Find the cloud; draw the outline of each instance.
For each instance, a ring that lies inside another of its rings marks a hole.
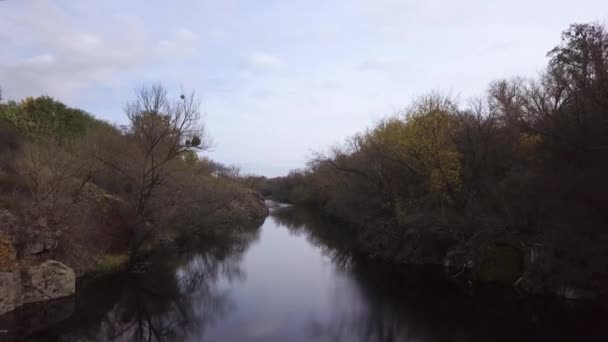
[[[253,97],[260,100],[267,100],[271,98],[274,94],[274,92],[268,89],[259,89],[253,91],[252,94]]]
[[[68,10],[48,1],[34,1],[13,5],[13,10],[0,12],[0,32],[13,32],[16,37],[5,42],[3,48],[11,52],[0,57],[0,83],[7,98],[18,99],[27,96],[45,94],[68,99],[77,95],[79,91],[100,86],[112,88],[118,86],[130,71],[154,65],[160,66],[180,59],[194,56],[199,53],[197,33],[186,27],[167,28],[165,32],[154,32],[144,24],[142,19],[132,15],[115,14],[107,16],[103,21],[77,25],[73,25]]]
[[[198,51],[197,40],[198,42],[198,35],[191,30],[183,27],[174,31],[170,39],[161,39],[158,43],[159,52],[162,56],[169,57],[186,57],[195,55]]]
[[[392,62],[385,59],[379,58],[372,58],[364,61],[360,63],[357,67],[358,70],[365,71],[387,72],[395,69],[396,65]]]
[[[342,88],[342,84],[339,82],[335,80],[325,80],[321,82],[321,88],[326,89],[337,89]]]
[[[250,70],[255,72],[274,73],[285,73],[287,70],[287,63],[282,59],[278,56],[267,52],[261,51],[252,51],[247,57],[245,63],[246,67]]]
[[[19,64],[23,67],[27,69],[28,68],[34,69],[41,68],[46,68],[51,66],[56,61],[53,55],[46,53],[32,57],[26,58]]]

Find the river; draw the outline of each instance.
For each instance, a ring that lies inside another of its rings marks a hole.
[[[41,341],[156,341],[379,341],[608,341],[603,310],[590,305],[573,303],[555,299],[521,296],[510,290],[474,289],[448,280],[434,270],[359,260],[348,252],[348,231],[301,209],[281,208],[273,210],[261,227],[229,241],[211,241],[194,253],[181,253],[177,256],[157,256],[138,272],[119,274],[79,283],[77,295],[73,298],[27,307],[15,313],[9,322],[3,322],[4,338]]]

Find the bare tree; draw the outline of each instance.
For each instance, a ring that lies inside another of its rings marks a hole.
[[[182,95],[176,100],[169,99],[166,88],[159,84],[155,84],[149,87],[143,87],[136,91],[136,99],[126,105],[125,110],[130,122],[124,133],[132,145],[132,149],[124,148],[132,154],[116,160],[114,156],[98,156],[100,161],[128,180],[132,189],[134,205],[134,220],[135,228],[145,226],[148,207],[159,186],[168,180],[169,172],[169,165],[189,153],[208,149],[211,145],[201,121],[200,104],[193,92],[186,95]],[[144,236],[149,233],[144,232]]]
[[[33,199],[33,209],[40,209],[41,205],[48,209],[52,210],[61,197],[70,192],[65,188],[70,186],[70,180],[80,174],[81,170],[87,166],[88,160],[79,158],[68,153],[60,147],[48,141],[40,141],[37,143],[26,143],[23,147],[23,155],[15,161],[15,168],[19,170],[22,175]]]

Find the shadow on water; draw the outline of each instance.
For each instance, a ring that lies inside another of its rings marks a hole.
[[[229,330],[245,330],[247,314],[263,317],[271,303],[245,308],[251,296],[268,291],[278,297],[283,290],[293,297],[308,296],[287,301],[273,301],[290,326],[274,335],[245,339],[249,341],[420,341],[608,341],[608,332],[602,327],[607,316],[605,311],[590,304],[572,303],[553,298],[525,297],[506,289],[472,289],[447,280],[439,270],[369,261],[357,255],[353,235],[344,227],[330,222],[309,211],[297,208],[274,208],[264,227],[265,231],[260,238],[261,229],[221,239],[205,239],[205,245],[196,247],[196,253],[167,253],[155,255],[145,272],[119,274],[80,283],[76,297],[39,305],[28,305],[12,314],[12,323],[0,322],[9,328],[12,340],[53,341],[207,341],[209,336],[216,336],[219,341],[240,341],[246,335]],[[281,263],[289,257],[279,253],[296,253],[297,248],[275,249],[276,245],[263,245],[264,239],[282,243],[289,240],[273,240],[284,228],[289,232],[284,234],[314,252],[307,257],[321,254],[324,266],[311,263],[282,276],[294,278],[296,273],[308,275],[307,270],[328,267],[329,277],[309,280],[321,285],[318,292],[290,292],[279,273],[263,273],[270,261]],[[250,247],[259,239],[255,252]],[[290,315],[294,309],[301,315]],[[250,257],[252,253],[265,258]]]

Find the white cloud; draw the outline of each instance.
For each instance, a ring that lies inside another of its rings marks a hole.
[[[53,55],[46,53],[42,54],[32,57],[26,58],[22,61],[21,66],[25,68],[31,68],[33,69],[50,67],[55,61],[55,59]]]
[[[396,68],[396,65],[392,62],[385,59],[379,58],[371,58],[364,61],[357,66],[358,69],[364,71],[382,71],[380,72],[390,71]]]
[[[325,80],[321,82],[321,88],[328,89],[338,89],[342,87],[343,85],[339,82],[335,80]]]
[[[282,59],[278,56],[267,52],[261,51],[252,51],[247,57],[246,62],[246,66],[255,72],[264,72],[279,73],[283,73],[287,71],[287,63]]]
[[[167,29],[166,38],[159,39],[154,36],[162,36],[162,32],[152,32],[142,19],[132,15],[112,15],[99,22],[92,22],[74,26],[68,11],[48,1],[34,1],[15,4],[13,11],[0,11],[0,32],[13,32],[15,37],[4,44],[3,48],[12,52],[0,57],[0,81],[6,97],[16,99],[32,95],[45,94],[65,98],[77,96],[78,91],[98,86],[113,87],[117,86],[129,71],[147,66],[164,64],[168,61],[174,62],[181,58],[191,57],[198,53],[198,36],[191,29],[181,26],[174,29]]]
[[[199,37],[191,30],[183,27],[175,30],[170,39],[163,39],[158,42],[158,49],[160,54],[165,57],[186,57],[195,55],[198,51],[197,41]]]
[[[54,43],[59,48],[67,52],[79,54],[93,54],[97,53],[104,48],[101,37],[97,35],[89,33],[75,32],[66,32],[66,34],[59,37]]]
[[[184,41],[194,42],[198,39],[198,35],[191,30],[183,27],[178,29],[175,32],[175,37],[177,40]]]

